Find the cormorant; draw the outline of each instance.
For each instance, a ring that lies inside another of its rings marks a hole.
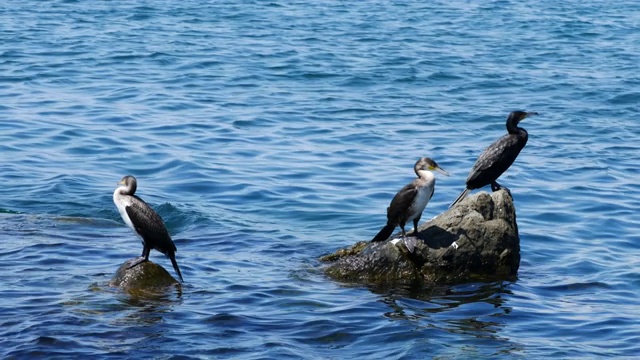
[[[422,157],[414,164],[414,170],[418,178],[406,185],[395,195],[387,209],[387,223],[370,242],[377,242],[387,240],[398,224],[401,228],[403,241],[411,253],[416,246],[415,239],[408,240],[406,236],[405,225],[408,222],[413,221],[415,234],[418,230],[418,223],[421,217],[423,211],[434,193],[435,181],[435,176],[431,171],[435,170],[449,177],[449,174],[444,170],[433,160],[427,157]]]
[[[164,254],[170,259],[174,269],[182,282],[184,281],[175,258],[176,247],[171,238],[160,216],[144,201],[134,194],[137,188],[137,182],[134,176],[127,175],[117,184],[121,185],[113,192],[113,200],[118,209],[121,216],[125,223],[141,238],[143,246],[142,254],[139,259],[129,266],[129,268],[134,267],[143,262],[148,260],[151,249],[155,249]]]
[[[480,188],[490,184],[492,191],[497,191],[503,187],[497,183],[497,179],[510,167],[520,152],[526,145],[528,138],[528,134],[526,130],[518,126],[518,123],[526,117],[539,114],[536,112],[512,111],[508,117],[506,123],[508,133],[500,138],[492,144],[479,156],[470,172],[466,181],[466,188],[449,207],[452,207],[464,198],[471,190]],[[505,186],[504,188],[509,191]]]

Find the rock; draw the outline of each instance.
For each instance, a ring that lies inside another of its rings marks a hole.
[[[129,268],[130,264],[139,258],[129,259],[119,267],[114,276],[110,282],[110,286],[118,287],[131,293],[154,293],[163,292],[176,284],[180,287],[180,283],[174,278],[161,266],[150,261],[146,261],[139,264],[132,268]]]
[[[327,275],[337,280],[370,284],[447,284],[474,281],[510,279],[517,275],[520,259],[520,248],[515,209],[512,198],[507,190],[501,190],[488,194],[484,192],[468,197],[452,208],[419,227],[420,238],[413,253],[408,252],[403,242],[394,240],[399,234],[393,235],[389,241],[375,243],[359,242],[352,246],[322,257],[320,261],[331,262],[324,270]]]

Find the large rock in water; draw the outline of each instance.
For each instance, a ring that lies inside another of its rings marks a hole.
[[[175,285],[180,286],[180,283],[174,278],[161,266],[150,261],[145,261],[129,269],[130,264],[139,258],[134,258],[128,260],[121,265],[116,272],[110,283],[111,286],[118,287],[131,293],[143,294],[146,293],[156,293],[163,292]]]
[[[472,281],[511,279],[517,274],[520,260],[520,246],[513,199],[507,191],[501,190],[489,194],[482,192],[467,198],[452,208],[418,228],[423,241],[419,241],[413,253],[408,252],[403,241],[393,241],[399,234],[392,236],[390,240],[375,243],[361,242],[332,254],[324,256],[320,260],[332,263],[325,270],[326,274],[337,280],[370,284],[410,284],[417,285],[458,283]]]

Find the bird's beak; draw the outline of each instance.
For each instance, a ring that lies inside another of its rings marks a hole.
[[[525,117],[533,116],[538,115],[540,114],[537,112],[526,112],[525,115],[526,113]]]
[[[123,180],[119,180],[121,181],[117,182],[117,185],[124,185],[124,181]]]
[[[442,174],[446,176],[450,176],[450,174],[446,171],[440,167],[438,166],[434,168],[436,169],[435,170]]]

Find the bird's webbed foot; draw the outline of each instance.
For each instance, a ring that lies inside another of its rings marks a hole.
[[[417,237],[413,236],[408,236],[410,237],[405,237],[403,240],[403,242],[410,253],[413,253],[415,248],[417,245]]]
[[[148,260],[146,257],[142,256],[139,257],[129,264],[128,269],[130,269]]]

